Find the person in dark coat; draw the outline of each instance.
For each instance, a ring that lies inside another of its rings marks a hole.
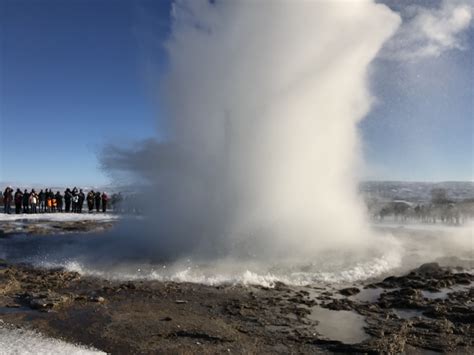
[[[71,205],[71,201],[73,196],[71,190],[68,188],[67,188],[64,193],[65,208],[65,212],[70,212]]]
[[[102,203],[102,212],[105,213],[106,213],[107,208],[108,196],[106,193],[107,192],[103,192],[101,197]]]
[[[88,192],[86,200],[87,200],[87,204],[89,213],[92,213],[94,208],[94,206],[95,194],[93,190],[92,190]]]
[[[57,211],[59,212],[63,212],[63,197],[59,191],[58,190],[55,196],[57,207]]]
[[[39,212],[45,212],[45,205],[46,197],[45,192],[41,189],[38,195],[39,203]]]
[[[7,187],[4,192],[3,197],[4,209],[4,213],[9,214],[11,213],[11,204],[13,200],[13,190],[9,187]]]
[[[15,212],[16,214],[20,214],[21,213],[21,209],[23,197],[23,195],[20,189],[18,188],[14,196],[15,208]]]
[[[101,196],[100,192],[96,192],[95,196],[95,200],[96,210],[98,212],[100,212],[101,198]]]
[[[22,199],[23,213],[29,213],[29,198],[30,194],[28,193],[27,189],[25,189],[23,195]]]
[[[82,210],[85,198],[85,195],[82,189],[81,188],[78,194],[78,204],[77,209],[78,213],[82,213]]]

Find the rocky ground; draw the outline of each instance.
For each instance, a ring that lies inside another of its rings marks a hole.
[[[370,284],[339,289],[311,287],[293,288],[279,283],[273,288],[234,286],[208,286],[196,284],[149,281],[119,282],[86,277],[59,269],[40,269],[25,265],[13,265],[3,260],[0,264],[0,319],[9,325],[38,330],[45,335],[76,343],[88,345],[112,354],[149,353],[305,353],[350,352],[373,353],[385,352],[396,353],[404,352],[411,353],[447,352],[470,353],[474,352],[474,274],[445,268],[435,264],[426,264],[404,276],[392,277]],[[361,324],[353,323],[351,328],[361,327],[362,336],[344,338],[344,325],[355,316]],[[323,325],[338,321],[336,331],[329,331]]]

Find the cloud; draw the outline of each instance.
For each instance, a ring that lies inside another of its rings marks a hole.
[[[474,0],[443,0],[438,8],[430,8],[418,6],[407,7],[404,11],[404,23],[394,37],[386,46],[383,56],[390,59],[405,60],[417,60],[430,57],[437,57],[447,51],[455,49],[462,50],[466,48],[466,31],[473,25],[474,9]]]

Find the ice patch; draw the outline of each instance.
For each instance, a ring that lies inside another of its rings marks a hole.
[[[87,355],[92,354],[106,354],[90,347],[72,344],[56,339],[46,337],[39,333],[34,331],[11,327],[6,325],[0,319],[0,355],[10,354],[8,355],[19,354],[23,355],[32,354],[36,355],[39,354],[45,355],[50,354]]]

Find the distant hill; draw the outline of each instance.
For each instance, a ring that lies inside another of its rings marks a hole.
[[[366,181],[361,183],[359,187],[361,192],[365,197],[392,200],[403,200],[415,202],[429,202],[431,198],[431,191],[434,189],[446,189],[447,197],[455,201],[474,198],[474,182],[465,181],[441,182],[413,182],[391,181]]]

